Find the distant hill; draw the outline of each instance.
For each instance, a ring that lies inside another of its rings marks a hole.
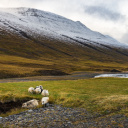
[[[0,9],[0,78],[17,77],[25,76],[42,75],[63,75],[68,74],[74,71],[111,71],[115,70],[120,71],[124,71],[128,70],[127,63],[128,65],[128,45],[121,43],[117,41],[111,37],[91,30],[84,25],[80,21],[75,22],[71,20],[58,15],[52,13],[30,8],[10,8],[6,9]]]

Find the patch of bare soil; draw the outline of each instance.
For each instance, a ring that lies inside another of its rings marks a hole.
[[[23,103],[27,101],[25,100],[23,101],[15,101],[17,102],[12,101],[3,103],[0,102],[0,114],[5,113],[11,110],[12,109],[17,108],[21,108],[22,104]]]

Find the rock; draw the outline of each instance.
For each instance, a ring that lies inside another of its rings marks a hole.
[[[21,120],[23,118],[20,117],[18,118],[17,119],[17,120]]]
[[[31,109],[27,111],[30,113],[34,111]]]

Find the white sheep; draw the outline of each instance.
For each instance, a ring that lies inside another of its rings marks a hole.
[[[39,105],[38,100],[34,99],[29,101],[28,101],[22,104],[22,107],[25,108],[34,108],[38,106]]]
[[[42,105],[46,106],[50,103],[48,103],[49,101],[49,97],[43,97],[41,100]]]
[[[42,93],[43,89],[43,86],[41,85],[37,86],[36,85],[35,89],[38,88],[40,88]]]
[[[37,94],[40,94],[41,93],[41,89],[39,88],[37,88],[33,91]]]
[[[43,86],[41,85],[39,85],[39,88],[41,89],[41,93],[43,90]]]
[[[35,88],[31,87],[29,88],[28,89],[29,94],[30,93],[34,93],[34,89]]]
[[[49,94],[48,90],[44,89],[41,94],[41,95],[45,96],[49,96]]]

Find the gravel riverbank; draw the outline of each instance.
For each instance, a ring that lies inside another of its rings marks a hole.
[[[73,108],[62,107],[58,105],[54,106],[50,106],[48,107],[35,109],[31,110],[31,109],[21,113],[15,115],[11,115],[7,117],[3,118],[0,118],[0,125],[4,127],[14,128],[12,127],[19,128],[72,128],[109,128],[122,128],[122,127],[126,128],[128,125],[128,119],[126,116],[122,115],[104,116],[97,113],[90,113],[84,109],[80,108],[73,109]]]

